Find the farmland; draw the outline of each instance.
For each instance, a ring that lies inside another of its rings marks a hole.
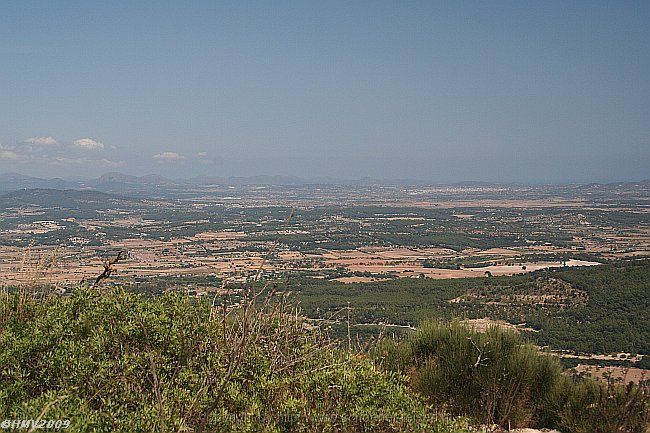
[[[505,185],[345,185],[323,184],[267,185],[252,184],[218,185],[207,184],[122,185],[110,183],[101,188],[15,190],[0,197],[0,272],[3,287],[11,289],[22,287],[66,293],[81,284],[90,284],[103,269],[104,260],[126,251],[107,284],[155,294],[175,289],[197,296],[236,296],[240,290],[256,280],[275,281],[286,291],[295,295],[305,315],[330,325],[335,335],[341,335],[344,316],[354,335],[365,339],[386,331],[400,333],[430,317],[496,321],[514,327],[541,346],[576,354],[608,354],[615,357],[604,363],[589,357],[589,365],[605,368],[644,365],[643,356],[635,358],[631,354],[649,354],[648,307],[650,240],[648,183],[599,185],[529,186]],[[585,372],[584,363],[566,360]]]

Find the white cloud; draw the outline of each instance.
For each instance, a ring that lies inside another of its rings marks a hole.
[[[207,152],[198,152],[197,155],[199,157],[204,158],[208,156]]]
[[[97,150],[104,149],[105,145],[101,142],[90,138],[82,138],[74,141],[73,145],[79,148],[87,150]]]
[[[30,164],[30,168],[36,167],[55,166],[61,167],[88,168],[118,168],[126,165],[125,161],[119,161],[103,158],[88,158],[84,156],[75,156],[76,151],[71,155],[67,155],[72,146],[41,146],[25,144],[13,146],[7,146],[0,144],[0,165],[17,164]],[[103,145],[91,139],[82,139],[93,141],[94,145],[87,142],[82,142],[81,148],[88,149],[102,149],[96,144]],[[76,141],[73,146],[79,147]]]
[[[176,161],[185,159],[185,157],[175,152],[171,152],[167,151],[155,155],[154,154],[153,159],[160,161]]]
[[[54,138],[50,136],[36,136],[27,139],[23,142],[36,145],[43,145],[47,146],[52,145],[57,145],[58,141]]]

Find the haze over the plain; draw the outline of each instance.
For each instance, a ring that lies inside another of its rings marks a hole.
[[[645,1],[619,2],[263,2],[170,2],[86,1],[46,2],[4,2],[0,16],[0,103],[0,172],[16,171],[33,176],[94,176],[111,170],[134,174],[157,173],[172,177],[281,175],[308,177],[412,179],[436,182],[471,180],[512,182],[621,181],[647,178],[650,165],[650,3]]]

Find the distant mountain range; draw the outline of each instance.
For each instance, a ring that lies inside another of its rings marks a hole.
[[[247,178],[243,177],[197,177],[190,179],[170,179],[163,176],[153,174],[141,176],[134,176],[112,171],[94,179],[72,180],[57,178],[48,179],[28,176],[17,173],[10,173],[0,174],[0,193],[4,193],[24,189],[92,189],[100,191],[121,192],[133,190],[172,187],[179,187],[195,185],[236,185],[259,184],[272,184],[276,185],[287,184],[301,184],[309,183],[299,178],[275,176],[259,176]]]
[[[236,177],[201,176],[185,179],[172,179],[159,175],[152,174],[141,176],[130,175],[118,172],[109,172],[97,178],[76,180],[58,178],[48,179],[28,176],[17,173],[10,173],[0,174],[0,193],[4,193],[24,189],[44,188],[49,189],[90,189],[111,192],[132,192],[136,190],[146,190],[172,188],[181,188],[191,186],[205,186],[266,185],[297,185],[320,184],[365,185],[385,184],[389,182],[367,178],[356,180],[336,180],[325,178],[306,179],[293,176],[268,176]],[[390,182],[390,183],[409,184],[414,182],[401,181]]]
[[[354,180],[336,180],[329,178],[321,178],[307,179],[291,176],[263,176],[239,177],[199,176],[187,179],[172,179],[159,175],[152,174],[141,176],[130,175],[118,172],[109,172],[97,178],[77,180],[54,178],[48,179],[28,176],[17,173],[10,173],[0,174],[0,194],[23,189],[85,189],[117,193],[149,192],[159,190],[185,188],[192,186],[206,186],[267,185],[307,185],[312,184],[358,186],[383,185],[429,185],[425,182],[403,180],[385,181],[369,178]],[[452,184],[451,185],[467,187],[478,186],[493,186],[499,184],[484,182],[466,181]],[[608,185],[617,186],[639,186],[650,187],[650,180],[635,182],[621,182]],[[595,186],[600,184],[589,184]]]
[[[13,191],[21,189],[42,188],[65,189],[78,187],[77,182],[67,181],[61,178],[45,179],[27,176],[16,173],[7,173],[5,174],[0,174],[0,192],[4,192]]]

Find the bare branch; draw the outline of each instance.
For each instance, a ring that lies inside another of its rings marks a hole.
[[[102,281],[110,277],[111,273],[116,270],[114,266],[118,262],[127,258],[127,251],[121,249],[115,257],[105,260],[103,265],[104,269],[102,273],[97,277],[91,288],[95,289],[99,286]]]

